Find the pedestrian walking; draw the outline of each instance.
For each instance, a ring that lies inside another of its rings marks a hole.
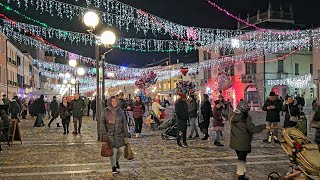
[[[199,136],[199,135],[196,123],[198,115],[198,105],[197,100],[196,100],[194,95],[190,95],[190,99],[188,103],[188,112],[190,124],[190,128],[191,130],[190,134],[189,139],[192,139],[193,137],[194,132],[195,134],[195,138],[198,138]]]
[[[278,123],[280,122],[280,112],[282,108],[281,102],[278,99],[278,97],[276,93],[272,91],[271,91],[269,95],[269,97],[264,104],[263,109],[263,110],[267,112],[266,115],[267,126],[269,127],[274,126],[272,127],[278,127]],[[270,141],[268,139],[270,134],[270,133],[271,132],[267,131],[266,139],[265,139],[262,141],[266,143]],[[274,136],[278,137],[278,129],[276,128],[274,130]],[[280,141],[276,140],[274,141],[277,143]]]
[[[209,130],[208,130],[210,122],[210,119],[213,115],[211,104],[209,101],[209,96],[207,94],[203,94],[202,100],[203,98],[203,100],[201,104],[201,115],[199,123],[199,125],[201,132],[205,135],[203,139],[201,140],[208,140],[209,136]]]
[[[248,105],[245,101],[243,101],[238,104],[237,108],[233,114],[231,120],[230,146],[230,148],[234,149],[236,152],[238,159],[237,166],[237,170],[238,180],[246,180],[250,179],[245,176],[246,169],[246,158],[249,153],[251,153],[251,143],[253,139],[253,134],[255,133],[259,133],[265,129],[267,125],[262,125],[256,126],[252,123],[252,119],[249,115],[248,113],[250,109]]]
[[[127,144],[129,135],[127,125],[127,121],[125,117],[124,110],[120,107],[119,106],[118,99],[114,96],[113,96],[109,99],[109,103],[108,107],[103,110],[101,120],[100,122],[101,142],[105,142],[109,143],[113,150],[113,154],[110,158],[112,169],[112,174],[116,174],[120,168],[120,163],[119,165],[120,158],[124,152],[125,144]]]
[[[11,119],[17,119],[19,122],[19,116],[18,118],[20,111],[20,107],[18,103],[17,104],[16,99],[13,98],[10,104],[9,111],[11,115]]]
[[[28,105],[25,97],[21,102],[22,104],[22,114],[21,112],[22,119],[26,119],[27,112],[28,108]]]
[[[44,96],[42,95],[41,94],[40,98],[35,101],[34,107],[34,111],[37,117],[36,118],[34,125],[36,127],[40,127],[45,125],[43,121],[44,115],[46,111],[45,106]]]
[[[96,98],[94,98],[94,99],[91,103],[91,107],[93,114],[93,121],[97,120],[96,119]]]
[[[287,100],[286,100],[282,110],[285,112],[285,117],[284,126],[282,127],[286,128],[291,127],[295,127],[297,126],[297,122],[296,122],[289,120],[293,117],[299,118],[300,116],[300,110],[297,104],[297,102],[298,101],[294,100],[290,95]]]
[[[5,94],[1,97],[3,97],[2,100],[4,104],[4,109],[9,116],[9,109],[10,101]]]
[[[83,109],[84,111],[85,105],[85,104],[82,98],[80,98],[79,94],[75,94],[74,97],[74,99],[71,104],[72,104],[72,108],[73,110],[72,115],[73,113],[74,130],[73,134],[81,134],[82,118],[84,114]]]
[[[87,116],[90,116],[91,105],[92,101],[88,99],[88,107]]]
[[[60,104],[59,110],[60,114],[60,118],[61,118],[64,131],[63,135],[64,134],[69,134],[69,127],[70,119],[72,115],[72,108],[71,103],[69,103],[66,97],[63,97],[62,102]]]
[[[84,115],[87,115],[89,110],[91,109],[88,109],[89,101],[90,100],[86,97],[84,97],[85,108],[84,109]]]
[[[189,118],[188,111],[188,105],[186,101],[186,95],[184,94],[179,94],[180,97],[179,98],[175,104],[175,108],[177,127],[177,145],[181,147],[186,148],[188,147],[186,140],[187,134],[186,136],[187,130],[187,123]],[[181,138],[183,142],[181,145]]]
[[[34,106],[35,100],[32,98],[31,98],[28,103],[28,107],[29,113],[32,119],[33,119],[35,115],[34,110]]]
[[[52,118],[51,117],[51,115],[50,102],[48,98],[45,103],[45,106],[46,112],[44,112],[48,114],[48,119]]]
[[[219,95],[219,99],[215,101],[215,104],[213,112],[213,128],[216,133],[215,142],[214,140],[214,145],[219,146],[223,146],[225,145],[221,144],[222,133],[226,119],[227,114],[223,114],[223,112],[226,112],[227,107],[223,97],[222,95]]]
[[[145,107],[141,100],[141,97],[139,96],[135,98],[137,99],[136,100],[133,105],[133,116],[135,123],[135,133],[137,138],[141,137],[141,133],[143,121],[143,115],[145,112]]]
[[[59,108],[59,104],[58,104],[56,96],[53,96],[53,100],[51,101],[50,105],[49,109],[50,108],[51,115],[52,117],[49,123],[48,122],[48,126],[49,128],[51,124],[57,117],[58,119],[58,117],[60,113]],[[58,128],[59,127],[60,127],[59,123],[56,123]]]

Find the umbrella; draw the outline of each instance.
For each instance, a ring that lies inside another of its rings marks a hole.
[[[29,93],[26,94],[28,95],[60,95],[60,94],[51,90],[43,89],[38,89],[40,90],[36,90]]]

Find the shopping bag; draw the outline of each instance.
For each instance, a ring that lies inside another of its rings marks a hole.
[[[131,147],[129,143],[128,142],[125,146],[124,154],[124,158],[126,158],[128,160],[132,160],[134,157],[134,155],[132,151]]]
[[[104,157],[111,157],[113,155],[113,151],[112,148],[108,142],[106,142],[102,144],[101,151],[101,156]]]

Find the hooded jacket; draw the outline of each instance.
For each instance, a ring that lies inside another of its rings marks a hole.
[[[252,118],[248,115],[245,119],[244,113],[237,109],[233,114],[231,120],[231,127],[230,144],[230,148],[231,148],[238,151],[242,151],[251,152],[251,142],[253,138],[253,134],[261,132],[266,126],[267,125],[263,125],[255,126],[252,122]]]

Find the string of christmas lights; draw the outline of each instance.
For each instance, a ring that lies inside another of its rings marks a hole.
[[[313,79],[311,74],[307,74],[309,75],[305,75],[296,77],[287,78],[283,79],[271,80],[267,80],[267,85],[270,86],[282,85],[286,85],[293,88],[314,88],[317,86],[313,83]]]

